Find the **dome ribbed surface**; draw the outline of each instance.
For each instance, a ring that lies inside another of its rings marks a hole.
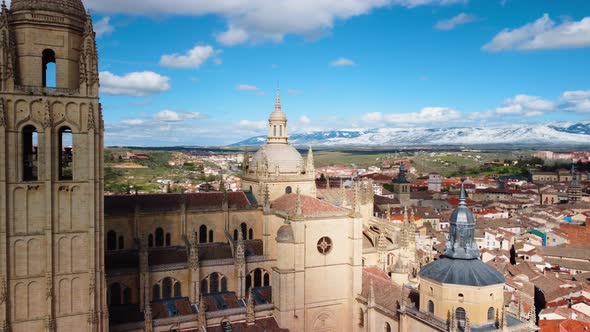
[[[280,173],[297,173],[303,169],[304,163],[302,156],[295,148],[287,144],[268,144],[261,147],[261,148],[254,156],[249,167],[252,169],[256,169],[261,165],[266,165],[268,172],[273,173],[277,170],[277,166]]]
[[[70,15],[85,19],[86,13],[84,6],[81,0],[13,0],[10,8],[12,12],[30,10],[41,10]]]
[[[480,287],[501,284],[505,283],[505,278],[501,273],[484,263],[478,259],[465,260],[461,259],[453,259],[445,257],[426,265],[420,270],[419,274],[421,278],[425,278],[442,283],[470,286],[476,286]]]

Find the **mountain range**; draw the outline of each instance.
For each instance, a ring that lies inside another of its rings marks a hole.
[[[539,146],[590,146],[590,121],[586,122],[555,122],[543,124],[514,124],[490,127],[460,127],[435,129],[431,128],[389,128],[318,131],[292,134],[289,139],[291,144],[297,146],[334,147],[381,147],[385,146],[394,147],[419,146],[464,146],[509,145],[541,147]],[[266,136],[257,136],[234,144],[231,146],[257,146],[266,143]]]

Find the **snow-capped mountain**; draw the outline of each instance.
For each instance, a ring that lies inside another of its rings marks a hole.
[[[515,145],[546,146],[555,146],[590,145],[590,122],[575,123],[571,122],[556,122],[545,124],[536,124],[508,125],[488,128],[478,127],[446,128],[441,129],[423,128],[388,128],[360,130],[336,130],[301,133],[297,133],[290,136],[291,145],[336,146],[366,146],[370,147],[385,146],[399,147],[404,146],[447,145]],[[266,142],[266,136],[257,136],[232,145],[235,146],[250,146],[261,145]]]

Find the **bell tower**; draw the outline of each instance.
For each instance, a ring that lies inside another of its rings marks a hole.
[[[98,92],[98,59],[91,16],[87,14],[81,0],[12,0],[10,10],[2,0],[0,19],[0,331],[108,331],[108,321],[104,270],[103,201],[103,124]]]

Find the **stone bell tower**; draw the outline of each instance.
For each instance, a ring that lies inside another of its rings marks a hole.
[[[2,2],[0,18],[0,331],[108,331],[108,323],[104,271],[103,200],[103,124],[98,95],[98,60],[92,21],[80,0],[12,0],[10,9]]]

